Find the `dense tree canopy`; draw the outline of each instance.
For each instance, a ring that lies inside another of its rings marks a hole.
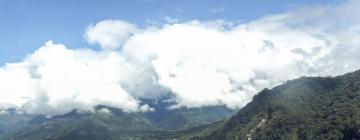
[[[289,81],[282,85],[269,90],[265,89],[255,96],[251,102],[228,121],[223,126],[207,135],[194,137],[191,139],[197,139],[216,140],[221,139],[234,140],[251,138],[252,139],[333,139],[360,139],[360,71],[355,72],[335,77],[303,77],[295,80]]]

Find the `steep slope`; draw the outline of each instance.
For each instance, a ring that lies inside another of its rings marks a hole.
[[[226,122],[223,126],[207,135],[193,137],[192,139],[213,140],[225,139],[228,140],[251,139],[329,139],[360,139],[360,70],[343,76],[320,78],[322,77],[303,77],[296,80],[289,81],[282,85],[269,90],[265,89],[253,98],[252,102],[242,109],[233,117]]]

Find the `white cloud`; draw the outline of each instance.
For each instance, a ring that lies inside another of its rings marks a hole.
[[[49,40],[45,45],[29,56],[21,63],[9,64],[0,69],[0,84],[5,86],[0,86],[0,92],[5,93],[1,99],[1,103],[9,104],[9,107],[16,107],[25,109],[28,113],[45,114],[53,115],[66,113],[74,109],[78,109],[88,111],[93,111],[94,107],[98,105],[105,105],[119,108],[125,111],[136,111],[140,108],[136,99],[131,95],[125,91],[119,83],[122,75],[120,70],[124,64],[122,58],[118,53],[112,52],[98,52],[83,49],[79,50],[71,50],[60,44],[55,44]]]
[[[146,104],[140,107],[140,109],[141,112],[150,112],[155,111],[155,109],[150,107],[148,104]]]
[[[349,17],[349,13],[360,13],[360,1],[351,1],[337,6],[326,6],[304,7],[287,13],[272,15],[247,23],[235,23],[218,20],[214,21],[180,21],[159,26],[140,29],[133,24],[122,21],[104,21],[89,27],[85,34],[90,44],[98,43],[103,49],[99,51],[84,49],[69,49],[62,45],[49,42],[21,62],[8,64],[0,68],[0,88],[0,92],[4,93],[0,99],[0,105],[4,108],[16,107],[31,113],[54,114],[61,114],[76,108],[81,110],[90,111],[97,105],[106,105],[119,108],[125,111],[154,111],[150,105],[140,105],[140,99],[145,98],[156,99],[171,95],[174,105],[170,108],[187,107],[197,107],[217,105],[225,105],[231,108],[240,108],[247,104],[258,91],[266,87],[272,87],[285,81],[305,75],[316,76],[336,75],[355,70],[360,68],[360,38],[360,24],[359,16]]]
[[[320,51],[305,60],[310,62],[309,63],[318,59],[327,53],[327,47],[324,41],[318,40],[307,33],[293,29],[289,30],[276,27],[277,34],[267,31],[275,27],[270,27],[257,23],[246,25],[240,25],[225,31],[221,23],[215,22],[219,24],[207,22],[192,21],[192,22],[167,25],[158,30],[134,35],[125,45],[123,49],[123,53],[140,60],[146,61],[145,65],[151,65],[154,69],[156,74],[159,78],[158,82],[172,91],[176,97],[177,107],[185,106],[188,107],[198,107],[210,105],[226,105],[231,108],[236,108],[241,107],[250,101],[253,95],[262,88],[276,85],[280,82],[306,74],[308,74],[308,70],[298,70],[297,60],[306,63],[300,56],[293,53],[294,49],[300,48],[311,53],[316,47]]]
[[[97,112],[105,114],[111,114],[111,111],[109,109],[105,108],[100,108],[102,109],[97,110]]]
[[[100,22],[95,25],[90,25],[87,29],[85,36],[86,40],[91,44],[98,44],[105,50],[113,50],[118,48],[123,44],[125,43],[128,38],[138,30],[136,26],[136,25],[129,23],[125,21],[117,20],[105,20]]]

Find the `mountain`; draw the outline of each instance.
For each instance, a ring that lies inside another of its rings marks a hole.
[[[345,140],[356,139],[360,139],[360,70],[343,75],[334,77],[302,77],[298,79],[287,81],[282,85],[269,89],[264,89],[255,96],[251,102],[235,114],[236,110],[230,110],[223,106],[207,107],[190,109],[184,108],[169,110],[167,108],[170,104],[166,103],[146,101],[150,105],[155,107],[157,111],[142,113],[127,113],[115,108],[100,106],[95,109],[99,110],[93,113],[80,112],[75,110],[63,115],[55,116],[50,118],[45,116],[34,116],[23,114],[12,113],[0,116],[0,131],[6,140],[37,140],[41,139],[54,140],[80,140],[84,139],[89,140],[97,140],[101,139],[114,140],[142,139],[153,140],[171,139],[188,140],[217,140],[266,139],[341,139]],[[100,111],[105,109],[109,111]]]
[[[29,115],[16,113],[16,112],[17,111],[9,109],[11,110],[7,110],[8,113],[0,115],[0,137],[7,134],[24,127],[27,126],[27,123],[32,120],[34,116],[33,115]]]
[[[189,128],[209,124],[230,117],[238,111],[229,109],[223,106],[218,106],[198,108],[190,109],[182,108],[171,110],[167,109],[167,104],[157,103],[157,109],[153,112],[127,113],[115,108],[103,106],[97,106],[97,111],[93,113],[85,112],[81,112],[74,110],[66,114],[50,117],[52,118],[43,115],[33,116],[29,119],[22,121],[17,129],[8,130],[8,132],[3,134],[2,139],[11,140],[41,140],[45,139],[52,140],[97,140],[101,139],[112,140],[143,139],[154,139],[164,138],[164,136],[170,136],[177,131],[182,131]],[[109,110],[102,113],[103,109]]]
[[[311,139],[341,139],[345,140],[360,139],[360,71],[355,72],[335,77],[303,77],[292,81],[288,81],[284,84],[271,89],[265,89],[252,98],[254,99],[243,108],[234,116],[225,122],[219,125],[209,127],[218,127],[215,129],[203,129],[193,130],[199,134],[187,139],[200,140],[218,140],[263,139],[277,140],[278,139],[300,139],[304,140]],[[189,135],[189,133],[182,135],[184,136]]]

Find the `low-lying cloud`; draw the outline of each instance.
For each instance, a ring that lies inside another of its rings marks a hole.
[[[172,97],[167,100],[175,104],[169,108],[189,107],[188,108],[220,105],[224,105],[230,108],[240,108],[247,104],[259,90],[280,84],[287,80],[296,78],[304,75],[311,76],[319,76],[336,75],[355,70],[360,68],[360,14],[360,1],[350,1],[343,4],[335,6],[328,5],[324,6],[303,7],[286,13],[266,16],[257,20],[245,23],[236,23],[225,21],[201,21],[195,20],[183,22],[169,23],[159,26],[150,26],[141,28],[134,24],[120,20],[105,20],[88,27],[84,35],[89,44],[97,44],[101,47],[100,51],[88,49],[70,49],[62,45],[49,41],[43,46],[17,63],[9,63],[0,68],[0,91],[2,95],[0,99],[0,111],[9,108],[16,108],[27,113],[56,115],[65,113],[74,109],[93,111],[95,106],[104,105],[119,108],[127,112],[140,111],[154,111],[152,107],[141,102],[141,99],[160,99],[166,97]]]

